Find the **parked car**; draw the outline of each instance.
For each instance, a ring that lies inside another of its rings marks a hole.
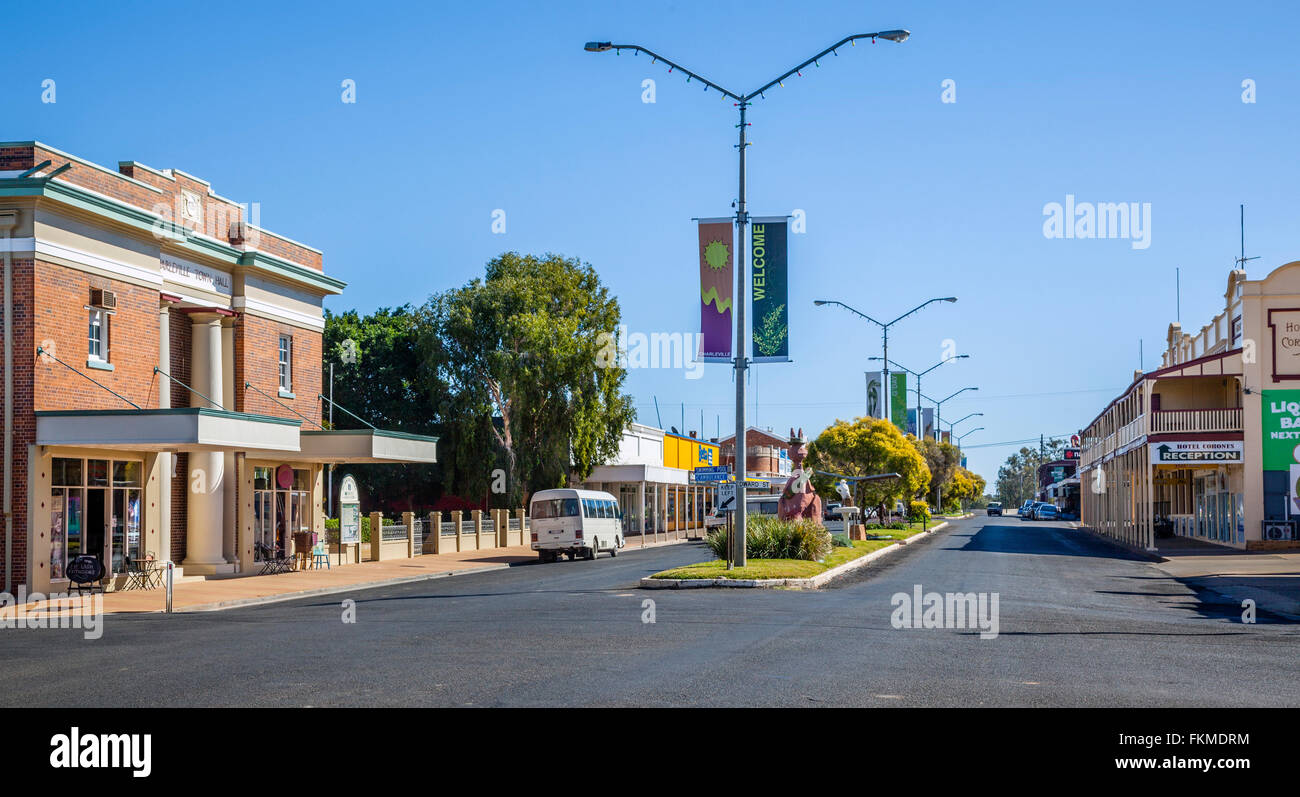
[[[1037,506],[1034,516],[1034,520],[1058,520],[1058,509],[1052,504],[1046,503],[1042,503]]]
[[[986,512],[987,516],[1002,516],[1002,505],[998,502],[991,502],[987,505]]]
[[[824,506],[823,513],[823,520],[830,520],[839,519],[840,515],[840,509],[842,505],[840,502],[829,502]]]
[[[535,493],[530,503],[531,548],[539,553],[540,562],[555,562],[562,553],[572,560],[580,554],[593,561],[601,551],[607,551],[614,557],[625,544],[622,529],[622,516],[618,501],[614,496],[606,492],[571,489],[549,489]]]
[[[705,518],[705,528],[708,530],[725,526],[726,522],[726,514],[724,510],[714,508]]]
[[[1018,509],[1017,515],[1022,519],[1033,519],[1033,510],[1037,502],[1027,501]]]

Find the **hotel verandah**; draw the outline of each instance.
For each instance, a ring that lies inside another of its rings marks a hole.
[[[1223,310],[1195,335],[1184,333],[1178,323],[1170,324],[1160,369],[1135,373],[1132,384],[1081,431],[1080,475],[1083,525],[1126,543],[1153,551],[1158,529],[1239,549],[1300,547],[1294,527],[1300,518],[1300,437],[1292,440],[1281,430],[1300,423],[1300,332],[1287,334],[1288,324],[1300,331],[1300,260],[1280,266],[1260,280],[1249,280],[1243,269],[1229,272]],[[1271,407],[1295,407],[1279,416]]]
[[[434,462],[436,440],[380,431],[321,431],[323,298],[343,291],[344,283],[324,273],[321,252],[250,224],[244,207],[213,192],[208,183],[178,170],[157,170],[129,160],[112,170],[35,142],[0,143],[0,255],[3,259],[4,440],[5,588],[57,593],[67,588],[64,567],[77,553],[99,555],[113,584],[121,584],[127,559],[172,559],[188,574],[250,573],[262,550],[290,551],[294,532],[324,532],[324,463]]]

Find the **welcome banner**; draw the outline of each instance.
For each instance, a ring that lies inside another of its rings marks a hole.
[[[788,297],[788,247],[786,217],[757,217],[752,219],[751,236],[751,276],[753,303],[752,344],[754,362],[789,362]]]
[[[729,218],[698,219],[698,228],[701,299],[701,348],[698,359],[703,362],[732,362],[732,316],[734,267],[733,220]]]

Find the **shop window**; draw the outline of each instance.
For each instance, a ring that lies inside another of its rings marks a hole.
[[[110,314],[102,308],[89,308],[88,336],[88,359],[93,362],[104,363],[109,362],[109,326]]]
[[[87,460],[55,457],[51,462],[50,563],[50,578],[66,578],[66,565],[78,555],[87,554],[101,559],[110,573],[124,573],[127,557],[138,559],[143,556],[141,528],[142,484],[142,462],[137,460]]]
[[[292,337],[288,335],[280,335],[278,353],[279,381],[279,387],[281,391],[292,392]]]

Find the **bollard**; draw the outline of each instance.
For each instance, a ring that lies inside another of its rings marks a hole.
[[[165,564],[166,571],[165,575],[166,603],[165,613],[173,613],[174,579],[174,564],[172,560],[167,560]]]

